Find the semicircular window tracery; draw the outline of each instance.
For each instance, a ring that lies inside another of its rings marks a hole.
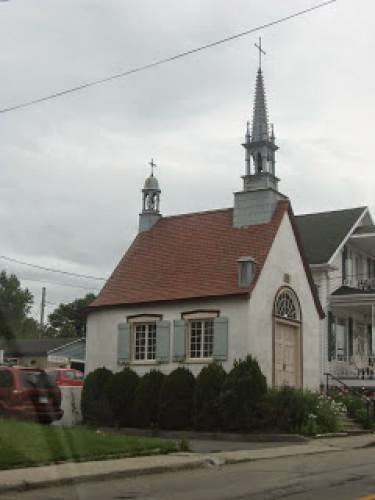
[[[283,289],[278,295],[275,304],[275,315],[285,319],[294,320],[300,320],[300,311],[298,303],[296,297],[292,291],[288,289]]]

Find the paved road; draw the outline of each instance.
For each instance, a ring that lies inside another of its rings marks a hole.
[[[123,500],[127,499],[144,500],[207,500],[283,499],[302,500],[316,499],[323,500],[351,500],[375,494],[375,447],[365,449],[347,450],[316,455],[283,458],[179,472],[133,478],[112,480],[18,493],[10,493],[0,496],[0,500]]]

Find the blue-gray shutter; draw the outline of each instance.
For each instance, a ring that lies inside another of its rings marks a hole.
[[[187,322],[184,320],[174,320],[174,344],[173,348],[174,352],[173,359],[175,361],[183,361],[186,356],[186,332]]]
[[[118,364],[125,364],[129,363],[130,359],[130,331],[131,325],[128,323],[120,323],[118,326],[117,352]]]
[[[228,317],[219,317],[214,319],[214,325],[213,348],[213,359],[219,361],[223,361],[227,360],[228,356]]]
[[[156,360],[162,363],[168,363],[170,360],[170,321],[159,321],[156,326]]]

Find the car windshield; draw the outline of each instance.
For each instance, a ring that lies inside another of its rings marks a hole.
[[[23,370],[19,370],[19,378],[20,382],[23,387],[32,388],[48,388],[55,387],[55,383],[52,377],[51,377],[45,372],[41,371]]]

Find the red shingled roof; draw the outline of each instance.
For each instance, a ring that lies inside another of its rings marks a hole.
[[[187,214],[162,218],[149,230],[138,234],[130,247],[95,300],[90,307],[99,307],[169,300],[240,294],[246,294],[255,286],[284,214],[288,209],[289,201],[279,201],[270,223],[238,228],[232,226],[233,209],[227,209]],[[250,289],[238,288],[238,258],[244,256],[252,256],[257,262],[256,275]]]

